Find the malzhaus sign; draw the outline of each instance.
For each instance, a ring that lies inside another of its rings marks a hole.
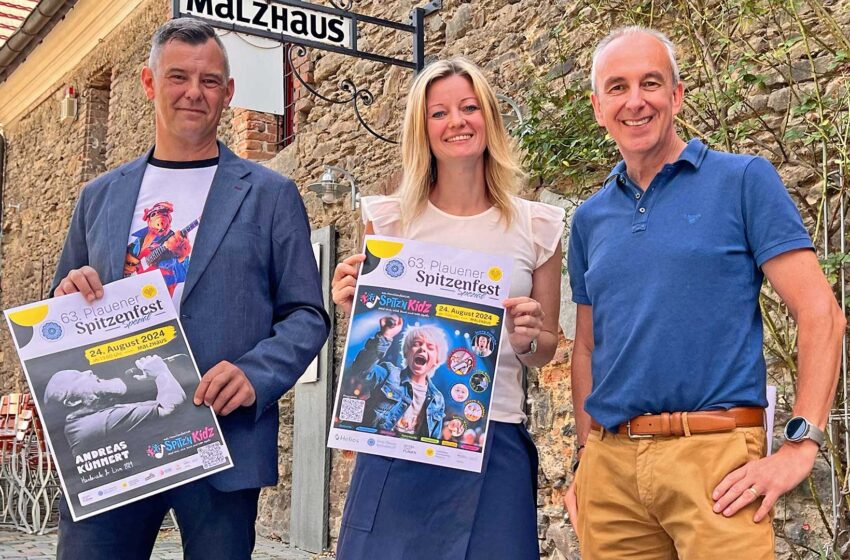
[[[199,17],[218,27],[260,31],[259,35],[275,38],[285,37],[304,43],[314,42],[326,44],[348,49],[357,48],[351,38],[355,36],[353,20],[340,15],[337,10],[291,1],[285,3],[269,2],[265,0],[177,0],[175,13]]]

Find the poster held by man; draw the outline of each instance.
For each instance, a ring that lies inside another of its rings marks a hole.
[[[62,486],[75,522],[231,467],[232,461],[215,415],[208,407],[195,407],[190,397],[201,379],[161,272],[155,271],[105,285],[103,298],[89,304],[78,292],[4,311],[52,452]]]

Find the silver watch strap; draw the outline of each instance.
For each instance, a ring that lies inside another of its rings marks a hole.
[[[825,439],[824,432],[814,424],[809,423],[808,431],[805,437],[814,441],[820,446],[824,446]]]

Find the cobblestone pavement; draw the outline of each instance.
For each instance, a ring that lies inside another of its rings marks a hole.
[[[56,553],[56,532],[41,536],[30,535],[9,529],[0,529],[0,560],[54,560]],[[315,560],[318,556],[291,548],[284,543],[264,538],[258,536],[253,556],[253,560]],[[164,530],[160,534],[151,557],[152,560],[182,560],[179,532],[172,530]]]

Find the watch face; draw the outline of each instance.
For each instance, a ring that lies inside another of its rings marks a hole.
[[[796,441],[804,437],[808,430],[808,423],[803,417],[794,417],[788,421],[785,427],[785,435],[788,440],[792,441]]]

